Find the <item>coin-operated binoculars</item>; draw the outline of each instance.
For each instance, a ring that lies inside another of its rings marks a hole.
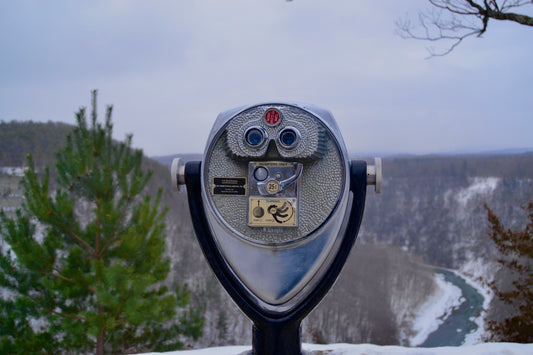
[[[195,231],[203,252],[214,272],[226,290],[241,309],[253,322],[253,354],[301,354],[300,326],[303,318],[314,308],[330,289],[340,272],[355,241],[362,219],[367,185],[374,185],[377,193],[381,188],[381,160],[376,158],[376,166],[369,166],[363,161],[349,161],[343,140],[331,112],[311,105],[272,103],[237,108],[220,113],[210,133],[202,161],[184,163],[179,157],[173,161],[171,171],[174,188],[186,184],[190,210]]]

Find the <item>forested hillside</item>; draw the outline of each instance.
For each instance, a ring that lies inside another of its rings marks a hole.
[[[66,135],[74,128],[70,125],[56,122],[43,123],[28,121],[23,122],[15,121],[8,122],[0,121],[0,166],[19,166],[25,163],[27,154],[31,152],[37,167],[49,165],[53,161],[54,153],[66,142]]]
[[[487,203],[510,227],[522,224],[524,212],[522,208],[533,196],[533,153],[504,155],[410,156],[385,158],[383,162],[384,181],[382,194],[368,193],[365,212],[358,241],[338,282],[330,293],[304,323],[304,340],[325,342],[370,342],[378,344],[407,344],[415,311],[433,291],[432,271],[423,268],[423,264],[460,270],[475,279],[482,278],[487,283],[496,273],[496,251],[486,232],[488,225],[483,203]],[[250,338],[249,325],[229,316],[224,306],[214,310],[209,320],[212,325],[212,345],[219,344],[220,339],[227,339],[231,343],[239,343]],[[222,294],[220,302],[231,308],[231,302]],[[159,161],[168,165],[172,157],[157,157]],[[198,156],[185,155],[185,159],[198,159]],[[233,329],[228,336],[225,329]],[[239,335],[246,332],[248,338]],[[217,280],[210,279],[213,285]]]
[[[461,268],[467,263],[480,259],[490,260],[495,250],[486,233],[487,227],[487,215],[482,203],[487,203],[511,228],[522,221],[520,217],[524,215],[522,208],[533,198],[533,153],[526,154],[486,156],[466,156],[397,158],[385,159],[383,165],[384,181],[382,194],[377,196],[373,194],[368,195],[365,217],[360,237],[367,242],[392,244],[403,247],[434,265],[452,268]]]
[[[369,193],[360,236],[343,272],[331,292],[303,323],[303,340],[311,342],[341,342],[387,344],[407,344],[412,332],[411,326],[417,309],[435,291],[434,272],[427,264],[449,267],[471,272],[475,276],[491,277],[494,249],[485,233],[487,228],[486,213],[481,205],[485,202],[510,225],[520,223],[521,207],[533,196],[533,153],[504,156],[440,156],[388,158],[384,160],[384,182],[382,195]],[[206,318],[204,336],[195,346],[251,343],[251,325],[223,291],[204,260],[192,230],[185,193],[179,194],[171,191],[168,166],[147,158],[142,163],[154,173],[147,192],[154,195],[160,186],[165,189],[162,204],[171,208],[166,218],[168,255],[171,259],[172,269],[168,284],[188,282],[194,293],[193,302],[204,306]],[[70,126],[56,123],[2,122],[0,128],[0,166],[24,166],[27,152],[32,152],[40,167],[53,163],[53,152],[62,145]],[[9,211],[21,203],[16,176],[0,173],[0,207]]]

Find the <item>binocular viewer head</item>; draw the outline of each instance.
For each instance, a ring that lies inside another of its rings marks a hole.
[[[220,114],[210,135],[205,152],[202,180],[204,189],[204,202],[213,212],[213,223],[222,225],[238,238],[253,244],[271,247],[287,247],[297,242],[313,237],[313,233],[322,225],[335,210],[344,208],[347,191],[348,160],[344,144],[334,121],[321,120],[307,108],[285,104],[267,104],[248,107],[236,112],[232,111]]]
[[[356,235],[362,216],[366,186],[372,184],[379,190],[381,183],[381,168],[379,160],[372,168],[363,162],[353,163],[349,159],[343,139],[334,118],[329,111],[310,105],[283,103],[268,103],[237,108],[220,113],[210,133],[197,176],[198,201],[193,202],[201,207],[207,225],[206,232],[212,240],[210,249],[215,249],[220,264],[211,267],[227,269],[228,276],[251,305],[260,312],[271,315],[287,314],[296,308],[307,298],[330,270],[345,240],[344,236],[351,219],[353,201],[360,201],[360,214],[357,218]],[[173,186],[186,184],[190,195],[193,185],[183,162],[177,158],[172,165]]]

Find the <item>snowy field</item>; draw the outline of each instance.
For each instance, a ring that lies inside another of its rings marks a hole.
[[[457,347],[421,348],[410,348],[395,346],[380,346],[368,344],[361,344],[357,345],[345,344],[318,345],[314,344],[303,344],[304,354],[309,355],[384,355],[392,354],[393,355],[498,355],[502,354],[509,355],[529,355],[533,354],[533,344],[494,343],[481,344]],[[245,353],[251,350],[251,346],[229,346],[196,350],[180,351],[164,353],[166,355],[237,355]],[[162,353],[148,353],[153,355]]]

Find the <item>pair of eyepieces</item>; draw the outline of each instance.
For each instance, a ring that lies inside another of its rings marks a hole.
[[[277,138],[277,142],[285,149],[291,149],[295,148],[298,144],[301,138],[300,134],[298,130],[292,127],[285,127],[279,131]],[[245,141],[247,145],[253,148],[258,148],[264,145],[267,140],[267,135],[265,131],[262,127],[255,127],[255,126],[247,129],[245,133]]]

